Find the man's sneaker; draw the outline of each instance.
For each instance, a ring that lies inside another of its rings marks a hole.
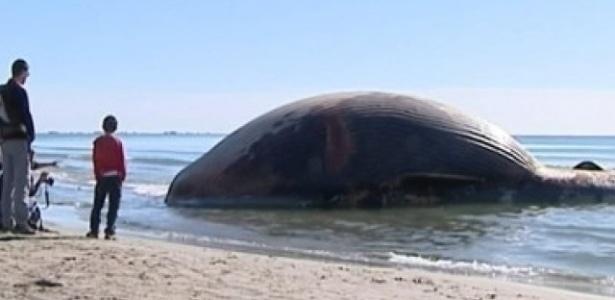
[[[105,240],[115,240],[115,234],[111,233],[105,233]]]
[[[13,229],[13,233],[18,234],[34,235],[37,232],[28,226],[17,226]]]
[[[90,232],[89,231],[86,235],[86,239],[87,238],[97,239],[98,237],[98,233]]]

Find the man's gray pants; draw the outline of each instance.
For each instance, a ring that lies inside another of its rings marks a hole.
[[[1,198],[2,226],[8,229],[13,228],[13,225],[20,227],[27,227],[28,210],[27,197],[28,182],[30,165],[28,149],[28,141],[20,139],[9,139],[2,142],[1,148],[3,159],[3,186]]]

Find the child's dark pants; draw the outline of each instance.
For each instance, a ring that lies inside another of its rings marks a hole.
[[[105,199],[108,195],[109,201],[107,216],[107,226],[104,233],[111,235],[115,234],[115,224],[117,217],[121,196],[121,179],[117,176],[105,176],[98,179],[95,187],[94,204],[91,212],[90,221],[90,232],[97,234],[99,233],[100,217],[101,211],[103,207]]]

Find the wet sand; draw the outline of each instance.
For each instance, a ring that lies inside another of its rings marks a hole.
[[[254,254],[121,236],[114,241],[84,239],[81,234],[63,229],[60,233],[45,233],[34,236],[0,235],[0,299],[116,299],[319,299],[478,299],[613,299],[605,297],[577,293],[539,286],[520,284],[502,280],[479,277],[446,274],[421,270],[400,269]]]

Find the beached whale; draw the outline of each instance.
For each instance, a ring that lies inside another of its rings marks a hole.
[[[230,134],[197,160],[187,166],[177,174],[169,188],[165,201],[168,205],[212,207],[383,207],[475,202],[545,201],[550,203],[573,202],[609,202],[615,194],[615,175],[590,162],[585,162],[572,169],[557,169],[544,166],[522,148],[516,140],[500,128],[486,121],[439,102],[397,94],[378,92],[356,92],[327,94],[300,100],[277,108],[251,121]]]

